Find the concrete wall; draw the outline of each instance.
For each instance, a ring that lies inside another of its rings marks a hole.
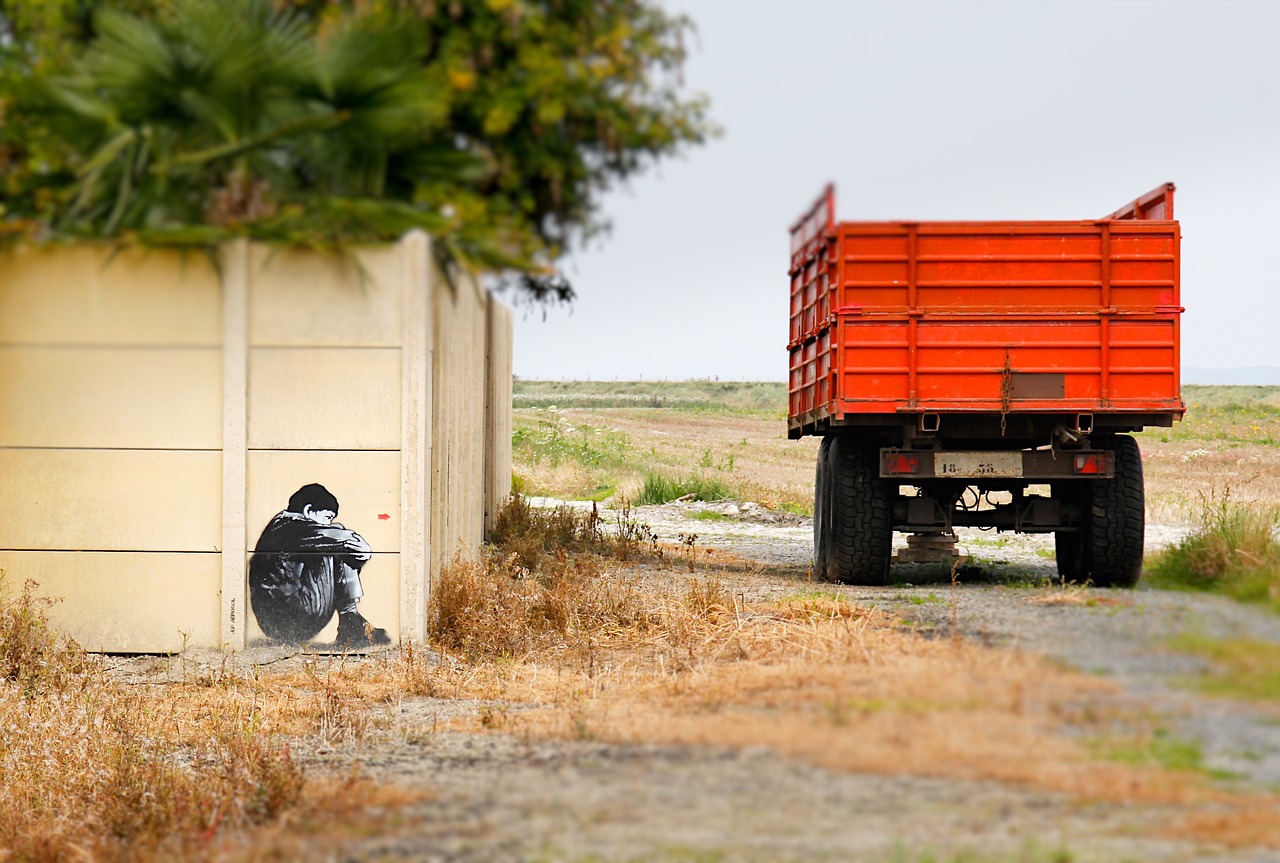
[[[259,534],[297,488],[312,482],[324,484],[340,502],[338,521],[361,534],[373,550],[362,571],[362,614],[397,640],[424,640],[430,578],[454,553],[473,554],[483,539],[487,517],[510,490],[511,313],[468,280],[454,289],[433,269],[426,235],[412,234],[396,245],[359,250],[347,260],[239,242],[223,248],[217,262],[204,255],[85,246],[0,252],[0,565],[9,591],[33,578],[42,593],[61,597],[52,619],[90,649],[118,652],[173,651],[184,645],[238,649],[264,638],[248,603],[246,570]],[[314,642],[332,641],[336,620]]]

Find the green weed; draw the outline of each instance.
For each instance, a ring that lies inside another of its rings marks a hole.
[[[732,520],[728,515],[712,510],[700,510],[691,514],[696,520],[719,522]]]
[[[602,485],[592,490],[581,496],[581,500],[599,503],[604,501],[612,497],[616,494],[616,486],[612,485]]]
[[[1184,635],[1170,642],[1174,649],[1207,659],[1214,664],[1215,670],[1194,680],[1195,687],[1209,694],[1246,700],[1280,702],[1280,644],[1243,638],[1217,640],[1198,635]]]
[[[1046,849],[1031,840],[1016,852],[996,854],[966,850],[948,854],[937,853],[927,848],[911,851],[902,846],[896,847],[890,857],[880,858],[886,863],[1074,863],[1078,858],[1066,849]],[[1132,863],[1127,860],[1121,860],[1116,863]]]
[[[1152,767],[1168,770],[1200,773],[1218,779],[1238,778],[1233,773],[1208,767],[1205,762],[1203,750],[1198,742],[1175,737],[1166,728],[1156,728],[1151,733],[1131,738],[1106,737],[1093,741],[1092,747],[1096,756],[1114,762],[1139,767]]]
[[[531,425],[521,425],[513,430],[512,439],[513,454],[518,461],[536,464],[547,464],[554,467],[567,461],[589,468],[624,465],[632,453],[627,435],[612,430],[588,426],[575,427],[563,421],[542,419]]]
[[[691,474],[683,479],[677,479],[662,473],[653,472],[646,474],[643,488],[634,502],[639,505],[664,504],[692,494],[692,500],[706,501],[721,500],[733,497],[730,489],[718,479]]]
[[[1155,558],[1149,566],[1146,576],[1151,585],[1166,588],[1200,590],[1222,593],[1242,601],[1264,603],[1280,612],[1280,543],[1275,534],[1280,525],[1280,508],[1258,504],[1245,504],[1234,502],[1228,489],[1220,494],[1202,495],[1199,525],[1193,533]]]

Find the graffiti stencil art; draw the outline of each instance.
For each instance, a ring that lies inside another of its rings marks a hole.
[[[356,608],[363,594],[360,572],[373,556],[371,546],[361,535],[335,521],[340,506],[335,496],[321,484],[311,483],[299,488],[289,499],[287,507],[272,518],[256,544],[249,566],[250,605],[263,633],[273,640],[296,644],[314,638],[338,614],[337,647],[355,649],[390,643],[386,630],[372,627]]]

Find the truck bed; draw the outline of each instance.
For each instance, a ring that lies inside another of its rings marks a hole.
[[[1173,184],[1166,184],[1105,218],[1079,221],[886,222],[835,222],[832,188],[792,227],[789,406],[789,435],[823,434],[838,426],[915,421],[914,415],[984,414],[999,418],[1002,431],[1008,417],[1039,414],[1090,415],[1094,422],[1118,421],[1130,428],[1169,424],[1184,411],[1179,392],[1179,223],[1173,219]]]

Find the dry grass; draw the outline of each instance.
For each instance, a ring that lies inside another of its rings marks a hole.
[[[1213,839],[1211,812],[1231,823],[1278,802],[1270,797],[1224,792],[1201,771],[1102,760],[1072,728],[1110,729],[1127,714],[1115,704],[1113,683],[1060,668],[1035,656],[954,639],[931,639],[906,631],[882,613],[822,592],[749,602],[734,576],[695,577],[651,567],[619,567],[599,557],[565,555],[535,577],[497,554],[481,564],[454,564],[432,597],[440,643],[466,658],[467,674],[451,679],[456,694],[522,704],[525,709],[456,720],[451,728],[478,733],[498,731],[536,737],[740,747],[761,746],[831,769],[990,780],[1067,792],[1079,798],[1168,805],[1207,817],[1197,838]],[[1280,846],[1280,827],[1252,826],[1253,844]],[[1086,592],[1068,587],[1049,595],[1053,601],[1073,603]]]
[[[103,664],[48,628],[43,603],[27,584],[18,596],[7,596],[0,605],[0,858],[29,861],[92,860],[239,859],[286,852],[302,838],[350,827],[365,820],[361,810],[371,801],[405,796],[381,791],[356,779],[309,781],[291,753],[289,742],[271,733],[273,706],[250,681],[201,679],[163,688],[128,685],[105,673]]]

